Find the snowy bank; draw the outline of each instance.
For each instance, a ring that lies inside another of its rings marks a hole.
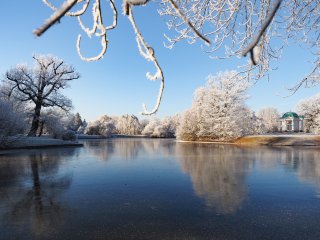
[[[254,145],[261,145],[282,146],[319,146],[320,144],[320,135],[296,134],[298,135],[292,134],[293,135],[288,134],[286,135],[255,135],[242,137],[238,139],[234,142],[235,144]]]
[[[73,141],[67,141],[59,139],[56,139],[48,137],[34,137],[20,136],[18,137],[11,137],[9,140],[8,146],[7,146],[3,149],[10,149],[31,148],[53,147],[70,146],[77,147],[84,146],[82,145],[84,144]]]

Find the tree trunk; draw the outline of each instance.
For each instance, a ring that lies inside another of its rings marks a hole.
[[[44,122],[45,121],[40,121],[40,128],[38,136],[39,137],[43,134]]]
[[[31,128],[28,134],[28,136],[36,136],[36,133],[39,127],[40,118],[41,106],[40,104],[36,104],[35,111],[33,116]]]

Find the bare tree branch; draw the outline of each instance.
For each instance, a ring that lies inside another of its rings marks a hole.
[[[257,62],[254,55],[254,47],[256,47],[260,40],[260,39],[272,21],[275,15],[281,4],[282,0],[276,0],[272,9],[269,15],[265,20],[261,27],[261,29],[258,33],[254,39],[243,51],[242,55],[245,56],[248,54],[246,53],[250,53],[251,60],[254,66],[255,64],[256,66]]]
[[[173,7],[183,20],[194,32],[196,35],[204,41],[205,41],[206,44],[210,45],[210,40],[200,33],[195,27],[192,23],[183,13],[177,5],[174,0],[169,0],[169,1],[172,5]]]
[[[68,0],[61,6],[62,7],[58,10],[53,14],[52,14],[50,18],[46,20],[46,21],[42,26],[35,30],[34,29],[34,34],[38,37],[40,36],[53,25],[61,19],[72,7],[76,4],[78,0]]]
[[[301,81],[291,88],[287,89],[292,92],[291,93],[289,96],[291,96],[299,90],[301,86],[305,85],[306,88],[312,87],[316,85],[320,84],[320,78],[319,74],[320,73],[316,74],[317,71],[320,71],[320,62],[318,59],[316,65],[310,74],[306,77],[301,80]]]
[[[140,54],[147,60],[153,62],[157,70],[155,74],[153,76],[149,73],[145,74],[149,80],[155,80],[160,78],[161,82],[157,99],[156,103],[154,107],[151,111],[148,111],[144,103],[143,106],[143,110],[142,115],[151,115],[157,112],[159,108],[164,88],[164,81],[165,81],[163,72],[155,56],[154,50],[147,44],[138,28],[134,19],[132,11],[131,6],[129,6],[129,13],[128,17],[133,27],[136,34],[136,39],[138,46]]]

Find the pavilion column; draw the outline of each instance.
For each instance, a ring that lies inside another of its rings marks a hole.
[[[294,118],[292,118],[292,129],[293,133],[295,129],[294,126]]]

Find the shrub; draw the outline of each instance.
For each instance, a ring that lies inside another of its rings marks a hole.
[[[69,130],[65,131],[62,135],[62,140],[73,141],[75,141],[77,137],[76,136],[75,132],[71,130]]]

